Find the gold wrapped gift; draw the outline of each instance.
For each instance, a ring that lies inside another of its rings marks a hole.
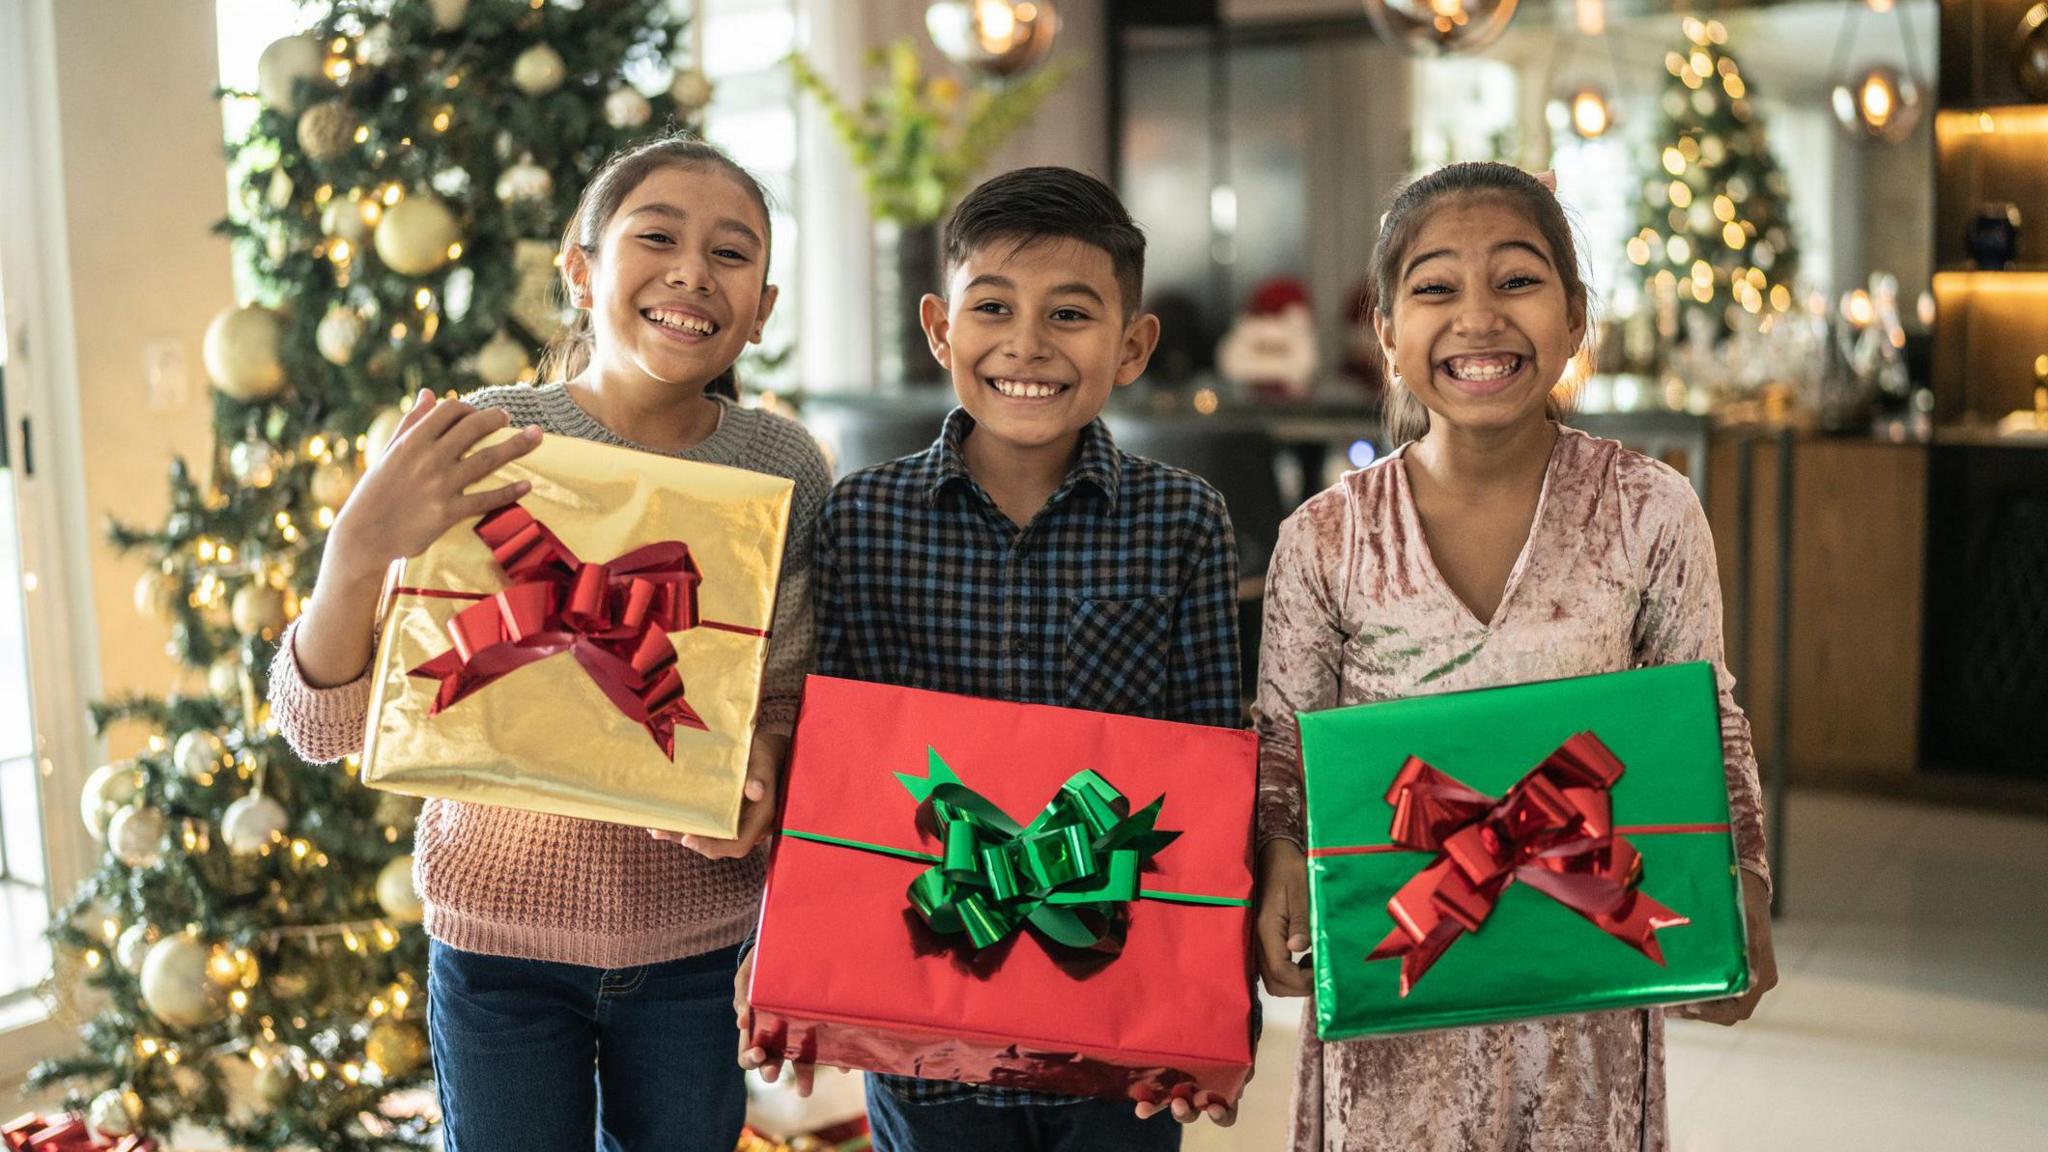
[[[479,490],[526,479],[533,487],[515,505],[451,530],[416,558],[395,565],[385,592],[362,769],[364,782],[380,789],[721,837],[735,835],[760,692],[793,487],[785,478],[549,435],[532,452],[491,475]]]

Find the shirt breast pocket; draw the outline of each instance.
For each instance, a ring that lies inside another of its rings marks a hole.
[[[1172,605],[1169,597],[1155,596],[1123,599],[1076,599],[1068,622],[1064,650],[1066,669],[1066,703],[1073,708],[1152,715],[1164,692],[1169,664],[1169,637]]]

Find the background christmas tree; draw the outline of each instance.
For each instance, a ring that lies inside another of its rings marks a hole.
[[[414,801],[361,788],[346,767],[305,765],[277,738],[263,702],[263,671],[316,574],[326,528],[397,422],[400,401],[426,386],[444,394],[530,378],[536,353],[561,322],[553,256],[583,183],[609,153],[654,129],[693,120],[711,95],[700,72],[674,64],[681,28],[667,0],[332,0],[304,4],[308,31],[264,50],[253,125],[227,147],[239,194],[220,230],[233,238],[250,303],[223,313],[206,332],[205,358],[214,386],[216,449],[207,469],[173,468],[171,513],[159,528],[115,525],[115,542],[156,562],[137,587],[137,610],[172,624],[172,654],[204,674],[205,694],[113,700],[94,708],[98,725],[139,722],[152,730],[145,754],[96,770],[83,790],[82,815],[108,854],[51,930],[58,952],[95,992],[81,1055],[38,1068],[33,1084],[63,1083],[102,1132],[167,1134],[180,1121],[213,1131],[235,1148],[369,1149],[423,1144],[426,1124],[392,1099],[426,1081],[425,945],[409,874]]]
[[[1627,256],[1642,272],[1645,292],[1662,313],[1701,316],[1711,333],[1724,334],[1740,328],[1744,318],[1792,310],[1800,260],[1788,212],[1789,185],[1770,149],[1747,82],[1728,48],[1723,25],[1689,16],[1683,22],[1684,40],[1664,57],[1670,78],[1660,98],[1655,144],[1656,165],[1645,177],[1637,232],[1627,242]],[[1673,324],[1671,334],[1683,335],[1692,324]]]

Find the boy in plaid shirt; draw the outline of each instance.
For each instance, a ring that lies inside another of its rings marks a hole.
[[[1047,704],[1218,726],[1241,727],[1235,545],[1223,499],[1194,475],[1118,450],[1098,416],[1112,391],[1140,376],[1159,337],[1158,318],[1140,312],[1144,239],[1111,188],[1071,168],[1016,170],[983,183],[960,203],[945,229],[946,298],[924,296],[920,317],[935,357],[948,370],[960,403],[929,450],[842,478],[820,513],[814,567],[819,673],[1015,702]],[[1206,1100],[1163,1107],[870,1074],[867,1101],[878,1152],[1169,1150],[1179,1146],[1179,1126],[1204,1114],[1229,1124],[1232,1110]],[[741,1062],[762,1067],[767,1053],[752,1048]]]

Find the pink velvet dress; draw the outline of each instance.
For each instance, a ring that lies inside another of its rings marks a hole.
[[[1452,591],[1431,559],[1400,450],[1315,496],[1285,522],[1269,572],[1256,721],[1261,743],[1259,837],[1302,839],[1304,805],[1296,713],[1386,699],[1624,670],[1649,665],[1711,659],[1719,672],[1722,741],[1737,856],[1742,866],[1768,879],[1759,787],[1747,719],[1732,699],[1733,680],[1723,664],[1719,583],[1708,523],[1692,488],[1678,472],[1608,441],[1563,428],[1551,453],[1533,525],[1491,621],[1481,621]],[[1304,1017],[1291,1139],[1296,1152],[1592,1152],[1667,1148],[1662,1012],[1636,1010],[1325,1044],[1314,1039],[1313,1007]]]

